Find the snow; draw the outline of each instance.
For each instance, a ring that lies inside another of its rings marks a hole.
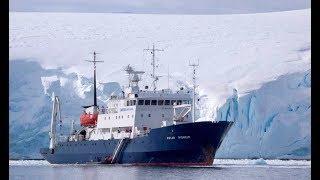
[[[140,86],[150,85],[150,54],[142,50],[154,44],[166,51],[155,54],[159,64],[158,74],[163,75],[158,84],[162,88],[175,88],[191,85],[191,70],[188,66],[189,61],[201,60],[198,68],[199,98],[197,105],[201,110],[197,112],[198,121],[219,120],[231,120],[236,122],[217,153],[217,157],[248,158],[310,158],[310,128],[311,94],[310,89],[311,38],[310,9],[268,13],[221,15],[169,15],[78,13],[34,13],[10,12],[9,36],[10,82],[9,112],[10,122],[10,156],[21,157],[39,157],[38,149],[48,144],[49,121],[51,112],[50,94],[54,91],[62,100],[64,122],[68,127],[72,119],[77,120],[81,111],[81,105],[92,105],[92,68],[90,63],[83,61],[92,57],[91,51],[99,52],[98,59],[106,62],[98,64],[98,94],[99,104],[105,102],[112,93],[121,93],[121,86],[128,83],[122,68],[129,63],[139,69],[147,71]],[[167,78],[168,69],[170,73],[169,84]]]
[[[199,75],[199,84],[205,94],[209,96],[213,104],[221,104],[232,93],[232,89],[236,88],[242,93],[257,88],[264,82],[276,79],[280,75],[301,70],[306,70],[311,58],[301,58],[304,53],[310,54],[311,31],[310,18],[310,9],[268,13],[229,15],[166,15],[124,14],[80,13],[10,13],[9,38],[10,53],[9,60],[22,59],[37,60],[45,68],[63,67],[67,72],[76,72],[85,76],[92,76],[91,69],[85,59],[92,58],[90,52],[95,50],[100,53],[97,58],[106,62],[98,65],[99,79],[104,82],[115,81],[121,84],[126,83],[126,77],[119,75],[125,65],[130,64],[145,70],[150,71],[150,54],[142,50],[154,44],[165,52],[158,52],[156,56],[160,63],[158,72],[163,75],[167,75],[168,65],[170,65],[170,73],[173,77],[171,87],[175,85],[174,81],[178,79],[189,81],[191,72],[188,66],[189,61],[200,60]],[[167,78],[163,77],[159,82],[161,86],[167,87]],[[208,67],[212,68],[208,76]],[[144,79],[149,79],[147,74]]]

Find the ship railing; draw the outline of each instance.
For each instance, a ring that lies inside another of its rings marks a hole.
[[[184,121],[184,117],[191,111],[191,104],[182,104],[180,105],[174,105],[173,108],[174,112],[173,119],[175,121],[180,122]],[[179,111],[179,113],[176,112]]]
[[[114,139],[117,139],[130,138],[131,134],[130,132],[119,132],[121,133],[117,132],[113,132],[112,135]]]

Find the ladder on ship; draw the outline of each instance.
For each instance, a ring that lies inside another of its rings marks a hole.
[[[115,163],[118,159],[121,154],[121,153],[124,149],[124,148],[129,141],[131,139],[127,138],[124,138],[120,140],[117,145],[115,149],[112,157],[111,164]]]

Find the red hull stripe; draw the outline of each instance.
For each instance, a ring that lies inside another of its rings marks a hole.
[[[140,166],[212,166],[212,163],[205,162],[193,163],[177,163],[173,162],[171,163],[134,163],[131,165]]]

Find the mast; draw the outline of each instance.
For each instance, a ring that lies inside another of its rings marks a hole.
[[[74,131],[74,120],[72,120],[71,124],[70,135],[72,135]]]
[[[56,125],[57,119],[58,117],[61,122],[60,104],[60,101],[57,95],[56,97],[53,92],[52,95],[52,103],[53,101],[52,112],[51,123],[49,136],[50,138],[50,143],[49,147],[50,149],[54,149],[56,145]]]
[[[167,80],[167,85],[169,90],[169,79],[170,81],[169,77],[170,79],[169,75],[170,77],[169,70],[169,64],[168,67],[168,72],[167,77],[168,75]]]
[[[151,77],[154,79],[152,85],[153,85],[153,89],[155,92],[156,88],[156,83],[159,79],[160,76],[156,76],[155,72],[155,68],[159,65],[156,65],[155,60],[155,52],[158,51],[165,51],[162,49],[156,49],[154,45],[154,43],[152,49],[148,48],[149,49],[143,49],[146,51],[150,51],[152,55],[152,62],[151,64],[153,68],[152,72]]]
[[[196,97],[195,91],[197,86],[196,83],[196,69],[199,65],[199,59],[197,63],[198,64],[194,63],[190,64],[190,62],[189,62],[189,66],[192,66],[193,68],[193,78],[192,76],[193,82],[193,91],[192,106],[192,121],[195,122],[195,95]]]
[[[86,61],[91,62],[93,63],[94,69],[94,106],[97,106],[97,102],[96,89],[96,63],[99,62],[105,62],[103,61],[97,61],[96,58],[96,54],[99,54],[94,51],[93,53],[94,57],[93,55],[93,61],[86,60]]]

